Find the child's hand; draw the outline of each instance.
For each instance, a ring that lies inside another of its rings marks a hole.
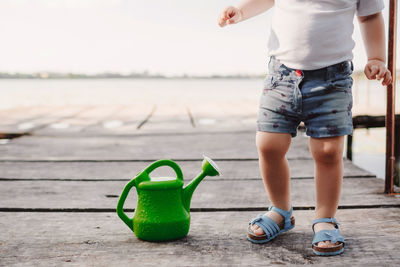
[[[242,15],[241,11],[238,8],[230,6],[226,8],[221,12],[218,23],[220,27],[223,27],[230,24],[234,24],[240,22],[242,19]]]
[[[365,67],[364,72],[366,76],[369,80],[371,80],[375,79],[380,80],[383,78],[382,85],[385,86],[391,83],[392,81],[391,73],[390,72],[386,67],[385,63],[379,60],[369,60]]]

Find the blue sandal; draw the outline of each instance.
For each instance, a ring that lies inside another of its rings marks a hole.
[[[314,237],[312,243],[312,249],[315,254],[321,256],[329,256],[338,255],[344,252],[344,247],[345,243],[344,238],[341,234],[339,228],[339,224],[335,218],[321,218],[319,219],[313,220],[312,225],[312,229],[314,233]],[[322,230],[315,233],[314,229],[314,225],[321,222],[333,223],[336,229],[332,230]],[[317,243],[324,241],[331,241],[334,245],[336,242],[340,242],[340,244],[333,247],[327,248],[323,248],[316,246]]]
[[[249,223],[247,239],[252,242],[258,244],[265,243],[273,239],[280,234],[294,228],[295,224],[295,220],[292,214],[293,209],[292,208],[288,211],[283,210],[273,206],[270,206],[268,210],[270,211],[274,211],[280,214],[284,218],[284,222],[279,225],[274,222],[271,218],[263,214],[260,214]],[[257,235],[252,231],[251,226],[255,224],[257,225],[264,231],[264,235]]]

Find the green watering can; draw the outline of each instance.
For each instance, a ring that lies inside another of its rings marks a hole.
[[[190,202],[194,191],[198,184],[207,176],[214,176],[219,175],[218,166],[209,158],[204,156],[202,164],[202,172],[184,188],[183,175],[181,169],[174,161],[168,160],[160,160],[153,163],[141,172],[124,187],[117,206],[117,214],[121,219],[135,234],[138,238],[149,241],[163,241],[181,238],[188,234],[190,223]],[[129,218],[123,210],[124,203],[129,192],[134,185],[137,191],[138,197],[137,207],[133,218]],[[169,166],[176,172],[176,178],[150,178],[150,173],[160,166]]]

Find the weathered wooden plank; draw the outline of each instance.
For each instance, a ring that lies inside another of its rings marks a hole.
[[[171,130],[176,132],[178,128],[179,131],[184,130],[190,130],[195,127],[191,123],[189,115],[186,106],[182,104],[175,104],[172,103],[168,104],[157,105],[157,108],[147,122],[140,126],[141,131],[145,130],[147,132],[158,132],[162,131]]]
[[[197,131],[206,131],[211,129],[214,131],[232,129],[246,129],[256,131],[257,108],[258,106],[255,102],[248,99],[241,98],[240,101],[229,99],[231,101],[220,101],[216,103],[206,104],[193,103],[190,107],[190,111]]]
[[[256,130],[256,115],[252,114],[237,114],[224,109],[217,114],[210,114],[210,111],[202,116],[196,117],[191,110],[192,106],[181,104],[164,104],[166,103],[153,106],[141,104],[129,107],[110,105],[94,107],[93,109],[88,111],[73,118],[68,118],[60,122],[67,127],[59,128],[45,127],[35,132],[36,135],[69,135],[79,133],[80,136],[111,134],[154,133],[164,132],[173,133],[177,132],[192,133],[212,131],[241,130]]]
[[[0,146],[0,160],[107,160],[111,159],[118,160],[150,159],[155,160],[162,158],[185,159],[199,159],[204,154],[216,159],[221,158],[233,159],[238,158],[258,158],[255,143],[255,132],[248,132],[205,133],[191,134],[161,134],[121,136],[95,137],[68,137],[60,136],[56,138],[47,136],[28,136],[12,140],[10,143]],[[301,136],[293,139],[290,149],[288,153],[288,158],[311,158],[307,146],[307,142],[308,138]]]
[[[110,117],[111,117],[118,112],[124,107],[120,105],[98,105],[100,106],[96,106],[89,110],[69,120],[70,121],[66,120],[61,123],[65,123],[72,124],[75,122],[78,122],[76,126],[80,125],[80,131],[85,131],[86,129],[98,124]]]
[[[122,181],[7,181],[0,181],[0,208],[19,208],[80,209],[112,209],[116,208],[118,197],[127,182]],[[191,208],[229,209],[236,208],[258,208],[267,207],[269,203],[261,180],[248,180],[226,181],[210,180],[206,177],[194,193]],[[356,178],[352,179],[344,179],[340,206],[394,205],[400,205],[400,198],[383,194],[383,181],[375,178]],[[291,198],[295,207],[311,207],[315,205],[314,184],[313,179],[293,179],[291,185]],[[126,203],[126,208],[136,208],[136,191],[132,190]],[[190,181],[186,177],[186,182]]]
[[[0,122],[0,130],[4,132],[12,132],[24,130],[20,128],[21,124],[25,124],[26,130],[30,131],[34,130],[37,135],[60,135],[71,134],[79,132],[85,132],[85,134],[96,133],[109,133],[115,124],[109,123],[117,120],[122,122],[121,126],[128,126],[133,123],[136,130],[138,124],[142,121],[152,108],[151,106],[138,103],[136,106],[111,105],[101,105],[92,107],[76,105],[69,106],[45,107],[37,107],[29,112],[18,112],[16,119],[11,116],[6,118]],[[28,124],[33,125],[28,128]]]
[[[113,105],[108,105],[104,106],[85,106],[82,107],[78,106],[71,106],[66,109],[72,114],[67,116],[61,114],[54,116],[58,119],[55,120],[56,123],[48,123],[38,129],[35,130],[35,134],[45,135],[46,134],[58,135],[62,134],[62,135],[74,133],[80,131],[86,127],[95,124],[102,118],[107,116],[112,113],[121,108],[121,106]],[[81,111],[72,113],[74,109],[78,109],[77,108]]]
[[[246,230],[249,220],[257,214],[253,212],[232,212],[192,213],[191,228],[188,236],[182,239],[168,242],[154,243],[139,240],[119,219],[114,213],[0,213],[0,246],[1,266],[60,266],[64,265],[87,266],[257,266],[261,263],[266,266],[275,265],[292,265],[315,264],[323,266],[340,264],[342,266],[399,266],[400,256],[396,248],[400,246],[399,209],[356,209],[354,210],[339,210],[337,216],[347,243],[343,254],[335,257],[319,257],[314,255],[311,250],[312,233],[311,228],[312,211],[295,211],[296,227],[267,244],[261,245],[252,244],[246,240]]]
[[[6,122],[6,119],[8,119],[12,117],[13,116],[23,116],[28,112],[33,109],[34,109],[34,107],[30,105],[28,106],[22,106],[4,107],[3,104],[0,108],[0,115],[2,119],[2,121],[0,124],[2,124]],[[5,120],[3,123],[3,119]]]
[[[150,105],[143,103],[135,103],[135,105],[128,106],[124,106],[122,109],[115,113],[98,121],[98,123],[94,125],[89,125],[84,128],[84,131],[79,131],[79,136],[86,135],[117,134],[133,134],[138,132],[139,126],[149,119],[156,109],[156,105]]]
[[[41,107],[42,113],[34,115],[27,113],[25,117],[21,119],[10,124],[0,126],[0,130],[4,132],[19,132],[23,131],[30,132],[34,132],[47,127],[51,127],[56,126],[52,129],[57,129],[58,125],[64,120],[75,117],[82,113],[91,109],[91,107],[73,106],[52,107],[48,106],[49,107]]]
[[[200,119],[201,123],[195,124],[197,126],[193,127],[190,117],[184,116],[166,118],[162,121],[149,123],[153,123],[151,127],[147,127],[147,123],[143,123],[147,116],[137,118],[126,121],[115,119],[108,120],[96,125],[87,126],[82,122],[71,124],[65,129],[58,129],[57,131],[46,128],[35,132],[35,136],[74,137],[113,137],[139,135],[166,134],[170,135],[175,134],[194,134],[215,133],[238,132],[250,131],[255,133],[256,129],[256,125],[253,118],[244,117],[240,118],[234,117],[213,118]]]
[[[255,130],[257,107],[247,99],[240,99],[233,102],[219,103],[201,103],[184,101],[179,103],[171,102],[165,102],[151,104],[138,101],[133,105],[127,106],[122,105],[102,104],[94,107],[90,110],[73,118],[67,118],[58,123],[64,127],[45,127],[35,132],[37,135],[61,135],[78,133],[82,135],[99,134],[130,134],[138,132],[143,133],[160,132],[158,131],[169,132],[189,132],[208,131],[211,129],[214,131],[245,129]],[[42,116],[32,118],[25,114],[24,120],[40,119],[44,117],[52,117],[61,110],[67,111],[76,106],[69,106],[47,108]],[[149,116],[148,120],[144,123],[144,119]],[[10,126],[15,128],[15,124]],[[9,132],[13,128],[8,128]]]
[[[0,125],[0,129],[3,129],[4,126],[7,126],[11,124],[15,124],[37,119],[44,115],[49,113],[49,110],[51,110],[51,107],[39,106],[27,106],[23,107],[19,107],[2,110],[0,110],[0,118],[1,116]]]
[[[227,115],[223,116],[212,116],[194,117],[194,122],[196,126],[196,131],[205,132],[212,130],[213,131],[241,131],[243,130],[256,131],[256,116],[248,115]]]
[[[127,180],[131,179],[140,171],[149,165],[152,162],[69,162],[0,162],[0,179],[50,179],[87,180],[122,179]],[[209,177],[209,179],[226,180],[260,179],[260,174],[257,160],[241,161],[230,161],[222,160],[217,162],[223,176],[217,177]],[[293,179],[302,178],[313,178],[314,174],[313,172],[314,164],[312,159],[289,159],[290,172]],[[375,177],[375,175],[354,165],[351,161],[344,159],[344,178],[365,177]],[[194,161],[177,161],[183,172],[185,178],[194,177],[201,169],[201,160]],[[156,176],[174,176],[172,169],[166,167],[157,169],[153,174]]]

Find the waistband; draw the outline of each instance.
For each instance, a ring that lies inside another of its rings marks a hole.
[[[348,60],[322,68],[313,70],[303,70],[290,68],[285,65],[278,60],[274,56],[270,56],[270,61],[268,66],[270,71],[279,71],[294,72],[297,76],[301,76],[305,79],[310,78],[325,78],[327,79],[334,78],[337,73],[345,73],[349,75],[353,72],[354,68],[353,62]]]

